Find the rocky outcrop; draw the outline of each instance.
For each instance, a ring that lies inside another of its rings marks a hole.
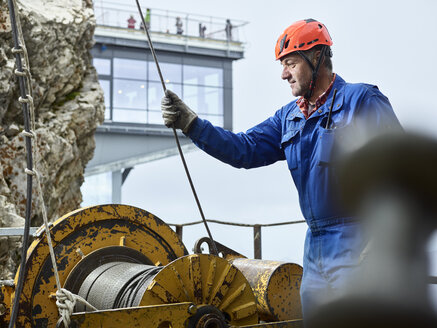
[[[53,220],[66,213],[79,207],[82,200],[80,189],[86,164],[92,158],[95,145],[94,134],[97,125],[103,121],[104,113],[103,92],[99,85],[95,70],[92,66],[89,50],[93,45],[93,34],[95,26],[95,20],[91,1],[79,0],[18,0],[17,5],[30,64],[32,79],[32,92],[35,105],[35,131],[38,137],[36,148],[40,155],[41,161],[35,165],[40,174],[44,198],[49,218]],[[21,106],[18,101],[19,87],[14,73],[15,65],[15,58],[11,50],[13,46],[8,10],[6,1],[0,0],[0,183],[0,227],[21,226],[25,213],[26,191],[26,152],[24,138],[20,133],[23,129],[23,119]],[[0,279],[8,279],[12,277],[18,257],[15,247],[18,241],[12,238],[0,237]],[[34,188],[31,226],[37,226],[42,223],[41,206]]]

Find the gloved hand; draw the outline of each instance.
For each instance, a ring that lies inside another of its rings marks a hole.
[[[175,93],[169,90],[166,90],[165,95],[162,99],[161,104],[162,115],[164,120],[164,124],[168,127],[174,126],[175,129],[181,129],[184,133],[188,133],[190,127],[197,117],[197,114],[190,109]]]

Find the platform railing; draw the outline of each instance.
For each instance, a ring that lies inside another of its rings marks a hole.
[[[237,42],[243,43],[243,28],[249,22],[230,18],[223,18],[161,9],[142,7],[142,11],[144,15],[150,31],[155,32],[171,34],[183,36]],[[116,2],[111,1],[95,0],[94,5],[95,16],[98,26],[103,26],[138,30],[142,28],[142,22],[134,2],[130,4],[125,3],[121,4]]]

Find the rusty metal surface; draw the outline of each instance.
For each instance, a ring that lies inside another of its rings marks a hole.
[[[71,328],[95,328],[99,327],[112,328],[117,328],[126,327],[133,328],[138,327],[145,328],[149,327],[158,328],[184,328],[188,319],[193,315],[189,312],[193,312],[192,303],[179,303],[177,304],[171,304],[131,308],[111,310],[107,310],[74,314],[71,317],[72,323]]]
[[[261,320],[268,321],[293,320],[302,318],[300,298],[299,292],[302,273],[302,267],[296,264],[273,261],[246,259],[231,259],[231,263],[237,267],[243,274],[249,282],[257,301],[257,307]]]
[[[213,255],[203,254],[195,254],[180,258],[167,265],[156,275],[144,294],[140,304],[142,306],[146,305],[172,303],[179,302],[192,302],[198,306],[205,305],[210,305],[223,312],[232,325],[245,325],[258,323],[258,315],[256,309],[256,301],[251,288],[247,280],[241,272],[234,266],[224,259]]]
[[[64,284],[69,274],[83,257],[100,248],[123,245],[145,255],[151,263],[167,264],[179,257],[187,254],[187,250],[178,236],[168,225],[152,214],[135,207],[123,205],[102,205],[80,209],[72,212],[57,220],[51,227],[51,231],[61,284]],[[58,318],[58,311],[54,300],[51,296],[56,290],[55,280],[49,254],[46,238],[44,234],[40,233],[40,237],[33,242],[28,251],[25,269],[25,280],[16,327],[37,327],[54,326]]]
[[[14,293],[14,286],[4,285],[5,284],[0,284],[0,327],[6,327],[10,319],[12,302],[12,296]]]

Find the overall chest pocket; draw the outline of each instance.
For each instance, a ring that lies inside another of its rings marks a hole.
[[[319,140],[316,155],[318,165],[328,165],[332,160],[332,154],[334,146],[335,134],[333,129],[325,129],[319,126]]]
[[[283,149],[287,162],[289,169],[292,170],[296,169],[298,166],[298,144],[300,139],[300,135],[299,133],[300,129],[296,128],[298,129],[293,129],[284,134],[281,139],[281,148]]]

